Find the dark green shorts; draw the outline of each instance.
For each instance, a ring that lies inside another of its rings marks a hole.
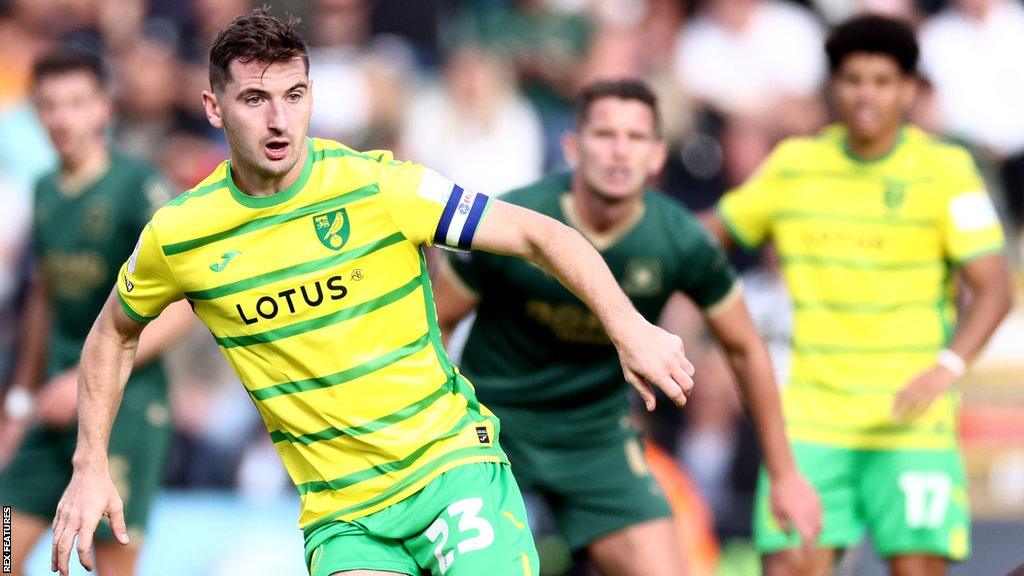
[[[306,535],[305,550],[307,566],[311,576],[328,576],[339,571],[364,569],[387,571],[416,576],[426,571],[435,576],[537,576],[539,565],[521,494],[507,464],[473,463],[459,466],[438,476],[419,492],[378,512],[350,521],[329,522]]]
[[[152,500],[160,486],[172,432],[166,382],[162,374],[149,372],[141,377],[133,376],[126,386],[121,407],[111,434],[109,454],[109,470],[125,506],[126,523],[131,534],[140,534],[144,531]],[[15,510],[50,521],[54,516],[58,502],[72,475],[71,459],[75,449],[78,424],[58,430],[36,426],[30,428],[7,469],[0,476],[0,503],[12,506]],[[105,520],[96,534],[98,539],[113,539],[109,526]]]
[[[503,420],[501,443],[512,465],[512,469],[521,488],[542,497],[550,507],[558,529],[574,553],[582,551],[594,540],[621,529],[658,518],[672,517],[672,513],[660,485],[649,470],[638,432],[622,418],[609,425],[599,439],[576,436],[569,431],[561,434],[552,434],[558,441],[546,442],[526,439],[510,422]]]
[[[965,474],[961,458],[957,450],[862,450],[795,442],[793,449],[799,468],[818,492],[824,509],[823,528],[818,543],[824,547],[843,548],[859,544],[866,530],[870,532],[881,557],[915,553],[933,554],[960,561],[968,556],[970,524],[967,502]],[[756,546],[764,553],[799,546],[798,537],[782,533],[771,515],[768,497],[770,486],[763,468],[759,480],[755,507],[754,530]]]

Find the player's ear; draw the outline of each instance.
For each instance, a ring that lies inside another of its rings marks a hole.
[[[667,159],[668,153],[668,147],[664,140],[659,137],[655,142],[655,145],[648,163],[648,168],[649,174],[654,175],[660,173]]]
[[[910,109],[916,101],[919,89],[921,85],[921,81],[915,74],[908,74],[903,77],[900,82],[901,90],[901,102],[903,110],[906,111]]]
[[[578,165],[579,150],[578,152],[579,140],[578,133],[574,131],[570,130],[564,133],[562,137],[561,142],[564,157],[566,162],[571,167],[575,169]]]
[[[202,96],[205,112],[209,122],[214,128],[223,128],[223,122],[219,103],[216,94],[208,90],[203,90]]]

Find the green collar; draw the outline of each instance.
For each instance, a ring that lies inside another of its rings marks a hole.
[[[858,155],[853,152],[850,147],[848,130],[844,130],[842,138],[842,149],[847,157],[857,163],[862,164],[873,164],[889,159],[905,140],[906,136],[906,128],[904,124],[900,129],[896,139],[891,148],[881,155],[875,158],[866,158]]]
[[[239,190],[235,184],[231,172],[231,164],[229,159],[227,169],[227,182],[231,195],[238,203],[250,208],[264,208],[274,206],[287,201],[294,197],[307,183],[312,170],[314,159],[313,140],[307,137],[307,156],[302,171],[296,181],[285,189],[266,196],[252,196]]]

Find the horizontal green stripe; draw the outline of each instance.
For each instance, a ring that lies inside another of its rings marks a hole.
[[[372,196],[378,192],[377,184],[371,184],[310,205],[300,207],[290,213],[262,217],[253,219],[232,228],[206,236],[166,245],[162,247],[164,254],[169,256],[181,253],[235,236],[244,234],[285,223],[323,211],[330,210]]]
[[[326,388],[347,382],[361,377],[408,357],[424,348],[429,341],[429,335],[426,333],[415,341],[406,344],[381,356],[353,367],[329,375],[282,383],[251,391],[251,396],[258,401],[264,401],[278,396]]]
[[[848,433],[863,436],[882,435],[921,434],[946,437],[955,434],[955,428],[951,426],[942,430],[938,430],[933,426],[925,426],[918,424],[905,424],[893,423],[876,425],[869,428],[836,426],[824,423],[800,420],[786,420],[787,429],[798,428],[805,428],[838,433]]]
[[[889,313],[915,309],[932,309],[942,304],[942,300],[928,300],[908,301],[886,304],[867,302],[835,302],[800,300],[793,300],[793,307],[795,311],[823,310],[834,312],[858,314]]]
[[[898,393],[899,387],[895,388],[860,383],[854,384],[845,384],[839,387],[832,385],[820,380],[801,378],[790,378],[789,382],[789,386],[793,388],[809,388],[839,395],[850,396],[873,396],[881,395],[890,396]]]
[[[835,170],[805,169],[784,169],[777,172],[778,178],[785,180],[798,179],[802,178],[820,180],[825,179],[846,181],[860,183],[867,181],[876,183],[880,186],[893,186],[907,188],[930,183],[934,181],[934,177],[925,177],[913,179],[896,179],[873,172],[861,170]]]
[[[373,243],[322,258],[269,272],[208,289],[185,293],[186,297],[192,300],[210,300],[241,292],[296,276],[302,275],[332,267],[348,261],[360,258],[404,240],[404,235],[398,232]]]
[[[327,481],[314,481],[298,484],[296,488],[301,496],[310,493],[316,493],[328,490],[336,491],[373,478],[410,467],[431,448],[440,442],[456,436],[474,420],[467,412],[450,430],[428,442],[401,460],[390,461],[376,466]]]
[[[935,219],[886,217],[876,217],[802,210],[786,210],[777,212],[773,215],[775,220],[781,221],[788,220],[813,220],[834,221],[896,227],[935,228],[938,224]]]
[[[135,321],[139,323],[147,323],[155,319],[157,317],[149,317],[139,314],[132,309],[124,299],[119,290],[116,290],[121,307],[124,312]]]
[[[188,200],[205,195],[228,186],[228,181],[226,177],[210,184],[185,192],[168,202],[168,205],[177,206],[183,204]]]
[[[482,445],[478,447],[469,447],[456,450],[443,455],[425,464],[407,476],[397,482],[384,492],[370,499],[349,507],[334,512],[303,527],[304,538],[308,541],[311,535],[318,529],[340,517],[355,513],[377,505],[391,498],[396,494],[421,481],[440,467],[456,460],[477,456],[482,452],[490,452],[493,457],[502,462],[506,462],[502,454],[493,446]],[[493,418],[485,418],[490,421],[494,424]]]
[[[322,328],[369,313],[397,301],[410,294],[423,285],[418,275],[405,284],[381,296],[360,304],[328,314],[257,334],[232,337],[221,337],[215,338],[216,343],[225,348],[229,348],[266,343]]]
[[[371,433],[396,423],[406,420],[430,406],[437,400],[451,391],[447,380],[443,385],[428,396],[395,412],[361,425],[341,429],[334,427],[329,427],[314,433],[303,434],[297,436],[285,431],[277,430],[270,433],[271,440],[276,443],[285,441],[305,445],[309,445],[319,441],[332,440],[344,436],[356,436]]]
[[[940,269],[944,267],[944,262],[937,260],[925,260],[894,262],[880,262],[868,260],[852,260],[840,258],[808,255],[788,255],[780,258],[782,265],[800,265],[830,267],[838,267],[862,270],[881,270],[898,271],[907,270]]]
[[[909,345],[873,347],[861,346],[831,345],[806,345],[794,344],[792,351],[803,354],[838,355],[882,355],[886,354],[937,353],[943,346],[939,343],[931,345]]]

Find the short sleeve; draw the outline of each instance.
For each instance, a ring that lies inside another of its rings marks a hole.
[[[684,271],[679,289],[692,299],[699,308],[705,311],[713,308],[727,297],[737,284],[737,275],[723,250],[709,236],[697,222],[690,220],[686,226],[681,226],[677,229],[689,231],[689,236],[686,240],[687,249],[683,257],[682,267]]]
[[[381,191],[387,209],[398,225],[403,234],[413,243],[469,249],[477,228],[490,200],[488,196],[468,191],[431,169],[414,163],[391,162],[384,162],[380,181]]]
[[[184,297],[174,277],[155,232],[151,221],[143,230],[130,257],[122,266],[119,273],[117,287],[120,302],[126,314],[139,322],[147,322],[157,317],[167,305]]]
[[[947,192],[945,205],[940,219],[943,239],[944,251],[948,259],[957,264],[961,265],[977,257],[1003,251],[1004,239],[998,217],[981,177],[973,161],[965,151],[961,151],[950,163],[950,168],[956,168],[953,172],[943,179]]]
[[[719,202],[717,209],[720,216],[736,243],[747,250],[754,250],[764,243],[769,236],[778,186],[777,167],[780,163],[779,158],[783,152],[777,148],[764,162],[757,172],[742,185],[726,194]]]

